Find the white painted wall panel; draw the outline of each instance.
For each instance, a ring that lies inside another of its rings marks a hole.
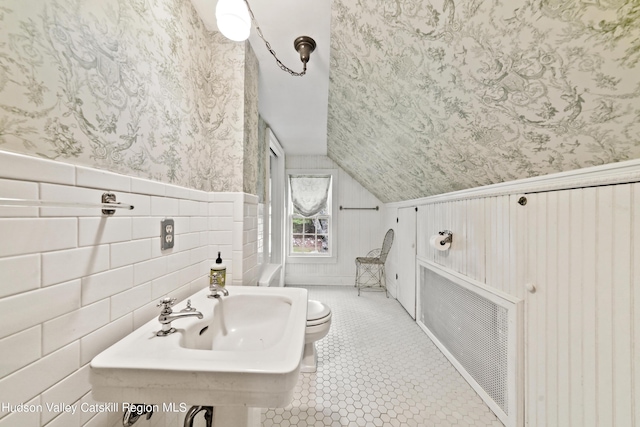
[[[515,194],[511,196],[511,219],[510,221],[513,232],[512,237],[514,252],[514,270],[511,275],[515,282],[513,286],[515,290],[514,296],[524,300],[527,293],[526,284],[526,272],[527,260],[525,255],[527,251],[528,221],[528,211],[520,205],[520,199],[525,197],[521,194]]]
[[[467,275],[471,278],[484,283],[486,279],[486,272],[485,255],[486,251],[485,240],[486,228],[485,211],[482,206],[486,200],[477,198],[479,199],[470,199],[465,201],[467,213],[467,228],[465,248],[465,272],[460,272]]]
[[[355,257],[360,256],[365,256],[370,250],[381,247],[384,236],[387,229],[383,227],[383,204],[330,159],[325,156],[286,156],[286,169],[338,169],[338,194],[336,203],[345,207],[379,207],[379,211],[371,210],[338,210],[337,218],[334,219],[338,233],[336,238],[338,255],[337,262],[317,263],[290,263],[286,264],[285,284],[292,285],[349,285],[354,283],[355,277]]]
[[[416,319],[416,225],[417,211],[415,207],[398,208],[398,215],[399,221],[395,233],[396,244],[398,247],[398,273],[399,275],[397,283],[398,287],[397,298],[401,304],[412,318]]]
[[[597,400],[597,417],[603,420],[613,419],[613,367],[612,350],[613,340],[611,319],[613,312],[612,285],[611,280],[613,272],[612,260],[613,248],[612,220],[613,194],[608,186],[598,190],[597,194],[598,202],[596,208],[597,222],[596,229],[596,244],[594,248],[596,252],[595,274],[596,280],[596,339],[597,381],[596,385],[598,393]]]
[[[640,251],[637,247],[640,240],[640,183],[624,184],[528,193],[526,206],[517,203],[522,194],[494,195],[428,200],[418,204],[417,227],[417,256],[432,261],[525,301],[524,368],[526,425],[539,427],[640,426]],[[454,244],[448,253],[437,252],[427,244],[429,237],[443,228],[454,232]],[[527,292],[527,284],[535,285],[536,293]],[[408,204],[388,207],[391,211]]]
[[[397,282],[396,275],[398,272],[398,258],[399,246],[397,241],[393,244],[385,265],[385,270],[387,282],[387,289],[391,297],[397,298]],[[382,221],[384,230],[393,229],[397,232],[397,227],[398,209],[394,207],[383,206],[383,217]]]
[[[476,280],[487,283],[501,290],[508,292],[512,289],[511,278],[515,271],[509,267],[515,246],[514,237],[511,231],[515,218],[511,218],[511,209],[509,196],[498,198],[494,197],[485,199],[480,198],[450,202],[429,204],[419,206],[418,225],[418,256],[430,260]],[[445,252],[437,251],[428,244],[429,237],[443,230],[453,231],[454,241],[450,250]]]
[[[571,372],[570,368],[571,364],[570,358],[572,351],[570,337],[569,305],[571,296],[569,290],[571,224],[573,213],[570,204],[570,196],[566,194],[559,197],[557,203],[558,210],[557,221],[557,261],[558,265],[557,284],[558,289],[557,298],[557,318],[558,326],[557,330],[558,356],[557,386],[558,394],[557,398],[558,418],[559,425],[570,425],[570,417],[571,407],[569,403],[571,394],[570,384]]]
[[[536,285],[537,291],[526,296],[526,368],[527,410],[529,426],[575,426],[634,425],[638,405],[636,372],[638,355],[635,340],[634,316],[637,297],[637,282],[634,278],[633,248],[638,241],[634,222],[639,208],[633,205],[633,195],[640,184],[620,185],[532,194],[526,207],[528,228],[526,254],[528,269],[526,280]]]
[[[567,235],[570,267],[568,271],[567,285],[569,300],[567,304],[569,344],[569,357],[570,361],[569,372],[569,385],[570,393],[566,402],[570,419],[577,425],[586,425],[583,403],[587,394],[585,393],[582,374],[585,364],[582,351],[578,351],[584,342],[582,338],[585,325],[583,313],[586,294],[583,290],[583,270],[581,266],[583,259],[579,250],[585,243],[585,236],[583,232],[585,221],[583,208],[584,200],[584,191],[573,191],[566,199],[570,205],[571,213],[569,224],[565,225],[568,229]]]
[[[450,215],[451,221],[448,230],[453,232],[455,239],[450,250],[451,264],[454,270],[466,275],[467,270],[466,255],[472,245],[472,241],[467,238],[467,210],[465,200],[447,203],[447,214]]]
[[[634,406],[634,416],[633,420],[635,427],[640,426],[640,408],[638,408],[638,402],[640,399],[640,297],[640,249],[637,248],[637,244],[640,240],[640,184],[633,184],[631,194],[632,207],[631,220],[632,237],[631,250],[633,256],[631,266],[631,302],[632,311],[631,324],[633,325],[631,338],[632,342],[632,369],[629,375],[633,384],[632,391]]]
[[[597,361],[596,354],[597,338],[595,333],[596,327],[596,304],[597,300],[596,277],[596,247],[597,241],[595,232],[584,233],[583,230],[595,230],[598,225],[596,212],[597,202],[597,188],[590,188],[578,193],[583,193],[582,215],[584,219],[582,227],[579,231],[583,236],[583,250],[576,250],[577,255],[583,260],[576,265],[582,267],[582,284],[581,289],[583,297],[583,307],[581,315],[583,321],[582,340],[583,338],[582,352],[584,364],[584,385],[583,389],[585,393],[584,404],[584,421],[586,426],[594,426],[598,424],[597,411],[598,392],[597,385]]]
[[[612,326],[613,337],[611,349],[613,364],[613,418],[618,425],[632,425],[633,397],[632,391],[633,387],[629,373],[633,372],[632,353],[632,324],[628,321],[632,318],[633,308],[631,296],[633,285],[631,281],[632,232],[631,225],[631,186],[626,184],[600,188],[612,191],[613,203],[612,219],[610,231],[613,242],[612,251],[612,275],[611,279],[612,291]]]

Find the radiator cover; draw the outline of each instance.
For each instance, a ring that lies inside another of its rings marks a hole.
[[[516,299],[492,290],[465,277],[428,262],[419,262],[419,292],[418,323],[480,395],[506,426],[519,426],[522,396],[520,392],[521,348],[521,303]]]

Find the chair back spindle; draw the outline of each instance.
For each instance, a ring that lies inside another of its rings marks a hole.
[[[384,267],[394,239],[394,229],[389,229],[386,233],[381,248],[374,249],[369,252],[366,257],[356,257],[356,272],[355,285],[358,289],[358,296],[362,288],[378,288],[385,291],[388,298],[386,284],[386,280]]]

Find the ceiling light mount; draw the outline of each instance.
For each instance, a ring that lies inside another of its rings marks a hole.
[[[295,50],[299,53],[301,61],[305,64],[309,61],[311,53],[315,50],[316,46],[316,42],[312,38],[308,36],[300,36],[294,40],[294,46]]]

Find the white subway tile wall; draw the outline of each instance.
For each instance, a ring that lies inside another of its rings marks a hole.
[[[40,257],[39,253],[21,256],[0,258],[0,282],[3,286],[0,286],[0,298],[11,295],[35,289],[40,287],[41,278]]]
[[[7,152],[2,152],[2,178],[27,181],[55,183],[70,185],[75,185],[76,181],[76,167],[72,165],[59,162],[42,160],[34,164],[34,158],[18,154]],[[35,174],[38,178],[34,179]]]
[[[34,412],[15,412],[10,415],[0,419],[0,427],[30,426],[35,426],[39,425],[41,414]],[[40,404],[40,399],[38,395],[38,397],[29,401],[30,402],[24,402],[31,407]],[[68,427],[74,426],[78,426],[80,424],[69,423],[64,425]],[[54,425],[52,424],[48,424],[48,427]]]
[[[0,198],[9,198],[99,204],[104,191],[116,193],[117,202],[134,205],[134,210],[118,209],[113,216],[104,216],[100,208],[70,207],[0,207],[0,317],[3,327],[0,333],[0,402],[15,405],[23,404],[40,405],[45,410],[33,412],[0,411],[0,426],[110,426],[119,424],[122,415],[90,410],[67,413],[61,409],[47,410],[47,403],[96,404],[90,394],[89,363],[94,356],[158,314],[157,301],[167,295],[182,300],[208,284],[208,271],[219,250],[226,265],[229,283],[254,285],[257,280],[256,251],[251,245],[257,245],[257,197],[240,193],[209,193],[89,168],[0,151]],[[175,247],[164,251],[160,247],[160,220],[171,217],[175,222]],[[176,414],[156,418],[156,425],[178,425]]]
[[[3,197],[8,198],[22,198],[37,199],[38,195],[38,183],[17,181],[14,180],[0,179],[0,188],[3,188]],[[24,217],[36,217],[38,214],[38,209],[29,207],[25,208],[16,208],[18,207],[5,208],[0,206],[0,217],[13,217],[17,216]]]
[[[127,176],[122,175],[106,171],[89,168],[80,166],[76,166],[76,185],[82,187],[101,189],[113,192],[114,191],[118,191],[131,192],[131,178]]]
[[[0,353],[3,355],[0,367],[0,376],[3,377],[37,360],[42,355],[41,344],[41,330],[40,326],[35,326],[0,340]],[[16,352],[16,348],[24,348],[24,351]]]
[[[76,341],[67,346],[41,358],[39,360],[0,380],[0,402],[12,405],[19,405],[29,401],[35,396],[40,395],[51,387],[55,385],[79,369],[79,357],[80,343]],[[19,348],[14,351],[21,351]]]
[[[46,321],[79,309],[81,305],[81,280],[76,280],[14,295],[0,299],[0,310],[3,326],[0,330],[0,336],[5,337],[35,325],[41,324]]]
[[[89,380],[89,366],[87,364],[41,394],[43,406],[58,405],[62,402],[76,402],[85,394],[90,391],[91,387]],[[44,410],[42,414],[42,422],[48,422],[58,415],[55,411],[48,411]]]
[[[0,257],[11,256],[73,248],[77,246],[77,218],[55,218],[49,219],[35,218],[31,219],[15,218],[3,218],[0,222],[0,234],[4,243],[0,246]]]
[[[79,218],[79,246],[93,246],[101,244],[129,241],[132,239],[132,218],[128,217],[124,218],[110,218],[103,217],[99,218]]]
[[[75,341],[109,323],[109,299],[104,299],[97,302],[43,323],[42,327],[43,343],[43,354],[48,354],[62,347]]]
[[[113,250],[107,245],[96,246],[42,253],[42,286],[48,286],[70,280],[79,278],[104,271],[109,269],[110,259],[110,251],[113,259]],[[126,264],[119,264],[114,267],[119,267]]]
[[[126,314],[117,318],[106,325],[93,332],[86,335],[80,339],[81,350],[80,357],[80,364],[84,365],[90,362],[93,357],[94,357],[106,348],[105,344],[116,342],[127,335],[132,330],[133,324],[133,316],[130,311]],[[142,297],[148,297],[147,293]]]

